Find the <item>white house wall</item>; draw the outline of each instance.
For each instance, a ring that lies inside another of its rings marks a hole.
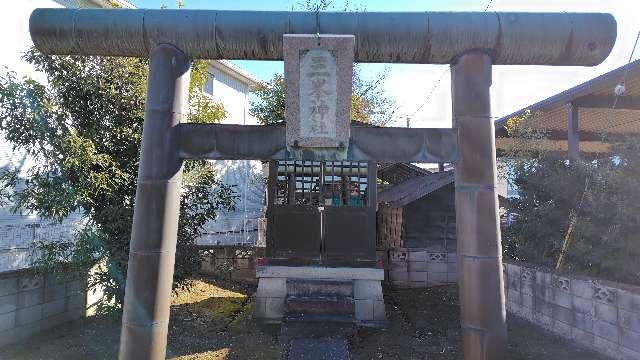
[[[257,161],[239,160],[211,161],[212,166],[222,182],[230,186],[234,189],[236,197],[235,211],[220,212],[217,219],[207,224],[204,235],[198,240],[198,244],[209,245],[256,244],[258,221],[264,214],[264,203],[265,189],[261,163]],[[221,102],[227,112],[227,116],[221,123],[228,124],[251,125],[257,124],[256,119],[249,114],[248,98],[249,94],[249,84],[211,65],[208,69],[209,77],[202,90],[214,99]]]

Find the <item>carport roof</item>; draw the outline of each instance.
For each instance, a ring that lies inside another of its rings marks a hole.
[[[568,102],[577,108],[578,119],[578,134],[580,141],[580,151],[587,153],[608,153],[608,142],[622,135],[640,135],[640,60],[637,60],[562,92],[496,120],[495,124],[496,132],[496,145],[498,149],[505,149],[509,142],[508,136],[505,125],[510,118],[521,116],[528,110],[534,114],[534,123],[538,128],[546,131],[553,147],[559,151],[568,151]],[[624,82],[626,91],[616,99],[614,88],[619,84]]]

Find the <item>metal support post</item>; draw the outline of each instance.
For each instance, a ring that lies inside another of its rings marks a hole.
[[[568,158],[570,162],[574,162],[578,160],[580,156],[579,141],[579,122],[578,107],[574,104],[570,102],[566,103],[567,114],[567,144]]]

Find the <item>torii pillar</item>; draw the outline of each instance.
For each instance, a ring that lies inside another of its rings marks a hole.
[[[458,238],[461,315],[465,360],[495,360],[504,358],[506,347],[506,327],[498,209],[495,189],[496,179],[495,144],[489,97],[492,65],[570,65],[593,66],[603,61],[611,51],[616,37],[616,23],[611,15],[588,13],[341,13],[174,10],[36,9],[30,17],[30,33],[35,46],[45,54],[100,55],[150,57],[149,91],[146,106],[141,157],[129,262],[120,354],[121,359],[163,359],[165,355],[178,216],[181,162],[184,158],[285,160],[302,156],[306,160],[335,160],[322,151],[308,151],[297,155],[287,150],[284,126],[242,126],[207,124],[182,124],[188,80],[188,58],[220,59],[283,60],[283,34],[332,34],[355,35],[355,61],[372,62],[448,64],[452,66],[453,129],[381,128],[351,128],[348,144],[343,144],[340,156],[349,161],[370,161],[456,163],[456,205]]]

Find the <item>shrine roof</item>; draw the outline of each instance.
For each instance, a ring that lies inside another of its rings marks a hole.
[[[386,203],[393,207],[402,207],[435,191],[445,186],[454,182],[454,171],[444,171],[421,176],[413,177],[395,185],[391,186],[377,194],[377,199],[378,203]]]

